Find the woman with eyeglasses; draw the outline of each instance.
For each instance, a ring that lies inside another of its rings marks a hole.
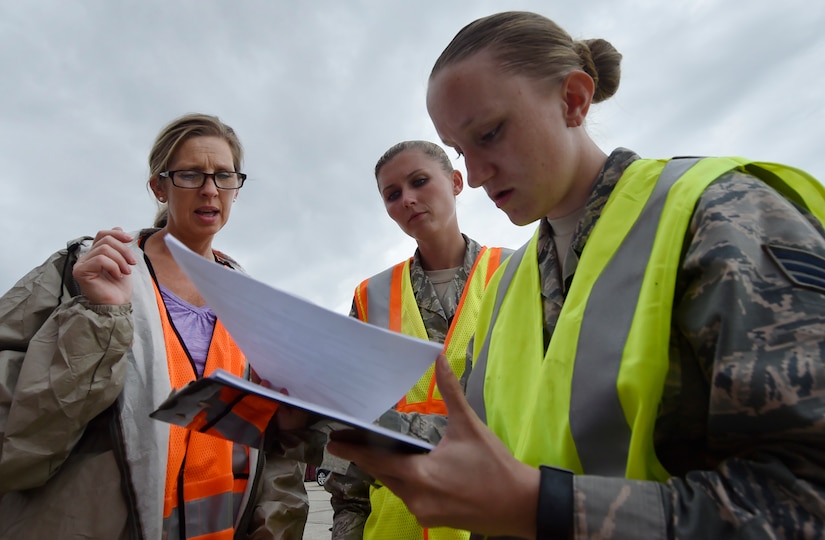
[[[211,115],[192,114],[174,120],[160,132],[151,151],[149,187],[161,205],[160,227],[128,233],[116,227],[72,242],[22,279],[0,301],[0,538],[193,538],[214,540],[240,538],[301,539],[308,510],[302,467],[295,461],[278,458],[235,443],[150,419],[148,415],[174,390],[219,368],[247,378],[251,374],[244,356],[171,255],[163,239],[171,234],[193,251],[216,263],[242,272],[235,260],[213,248],[213,239],[226,223],[246,176],[241,172],[242,146],[233,129]]]

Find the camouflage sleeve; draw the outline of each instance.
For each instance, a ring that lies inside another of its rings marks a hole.
[[[252,519],[247,532],[249,540],[300,540],[303,535],[309,511],[309,502],[304,483],[305,466],[299,462],[274,455],[267,455],[263,464],[264,468],[258,490]]]
[[[328,440],[331,423],[328,419],[314,413],[310,413],[307,419],[306,427],[300,429],[286,430],[278,430],[277,422],[271,421],[265,432],[264,442],[262,446],[268,455],[277,456],[282,458],[295,460],[309,465],[320,465],[324,455],[324,450]]]
[[[376,423],[381,426],[402,433],[407,434],[435,445],[439,442],[444,435],[447,425],[447,417],[443,415],[431,414],[422,414],[414,412],[408,413],[404,413],[394,410],[389,410],[383,414]]]
[[[331,472],[324,486],[325,490],[331,494],[330,503],[333,509],[333,522],[331,540],[360,540],[363,536],[364,526],[371,510],[369,495],[371,479],[352,464],[346,474]]]
[[[679,293],[676,298],[671,350],[681,358],[674,363],[695,371],[695,380],[688,385],[689,373],[681,373],[681,394],[674,397],[699,418],[698,447],[678,472],[668,465],[674,476],[665,484],[588,476],[574,478],[574,538],[683,538],[708,540],[735,538],[825,538],[825,287],[825,234],[820,227],[761,182],[738,173],[718,179],[704,194],[693,216],[680,272]],[[808,266],[789,264],[801,254]],[[690,421],[679,429],[691,431]],[[657,451],[661,441],[657,422]]]
[[[332,495],[330,501],[334,512],[333,517],[332,540],[352,540],[362,538],[364,526],[371,511],[369,492],[373,479],[354,464],[350,464],[345,473],[332,471],[323,487]],[[446,430],[447,420],[445,416],[414,413],[403,413],[390,409],[382,415],[376,423],[389,429],[417,437],[435,444],[439,442]]]

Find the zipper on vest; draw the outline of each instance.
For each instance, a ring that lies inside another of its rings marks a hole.
[[[177,489],[178,521],[178,536],[180,540],[186,540],[186,512],[185,505],[184,482],[184,474],[187,454],[185,452],[183,458],[177,478]],[[188,441],[187,443],[187,453],[188,451]]]

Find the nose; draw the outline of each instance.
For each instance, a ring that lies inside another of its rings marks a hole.
[[[402,203],[405,208],[410,207],[416,203],[416,199],[412,190],[404,190],[402,193]]]
[[[483,186],[492,175],[492,168],[490,164],[483,160],[475,156],[465,155],[464,158],[465,165],[467,172],[467,184],[472,188],[477,188]]]
[[[206,178],[203,185],[200,190],[201,194],[212,197],[218,195],[219,191],[217,187],[216,173],[204,173]]]

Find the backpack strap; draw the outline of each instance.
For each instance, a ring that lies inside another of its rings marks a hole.
[[[66,290],[71,298],[81,294],[79,286],[73,277],[72,273],[73,267],[79,257],[80,249],[84,242],[94,239],[88,236],[83,236],[67,243],[66,255],[64,259],[61,275],[61,290]],[[58,299],[57,307],[61,304],[63,299],[62,293]]]

